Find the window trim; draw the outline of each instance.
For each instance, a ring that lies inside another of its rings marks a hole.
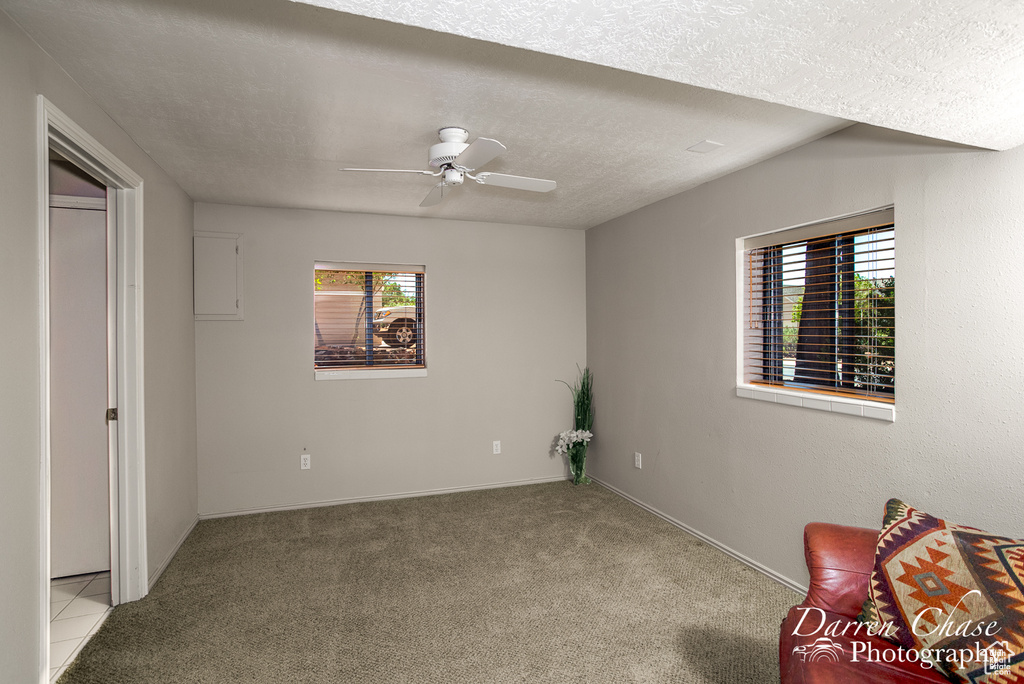
[[[747,251],[756,248],[842,233],[865,227],[864,217],[874,214],[895,225],[894,204],[884,206],[790,227],[737,238],[735,244],[736,308],[736,382],[735,389],[737,397],[893,422],[895,418],[896,401],[849,396],[826,389],[780,387],[746,381],[745,355],[747,312],[749,297],[747,278]]]
[[[314,380],[350,380],[384,378],[408,378],[427,377],[427,368],[421,367],[404,369],[392,367],[385,369],[353,369],[349,370],[329,369],[314,369]]]
[[[427,365],[426,350],[429,346],[428,341],[428,328],[425,314],[423,320],[423,346],[424,350],[422,364],[406,366],[392,366],[376,368],[368,367],[314,369],[314,380],[319,381],[379,379],[398,379],[427,377]],[[423,281],[423,292],[426,292],[427,269],[425,264],[380,263],[374,262],[350,262],[318,260],[313,265],[313,274],[314,278],[317,270],[341,270],[371,272],[396,272],[421,274]],[[425,304],[421,301],[419,305],[425,312]]]

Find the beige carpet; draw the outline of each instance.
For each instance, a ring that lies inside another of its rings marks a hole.
[[[556,483],[201,521],[146,599],[118,607],[60,680],[62,684],[369,682],[374,683],[687,683],[777,683],[777,628],[787,609],[802,597],[601,487]]]

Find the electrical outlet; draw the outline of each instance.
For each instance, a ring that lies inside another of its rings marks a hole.
[[[300,456],[300,469],[305,470],[311,469],[311,454],[307,453],[302,453]]]
[[[634,462],[635,468],[640,469],[641,467],[641,452],[634,452]]]
[[[501,444],[500,440],[497,440],[493,441],[493,454],[501,454]]]

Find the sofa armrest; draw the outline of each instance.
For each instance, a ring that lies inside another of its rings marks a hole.
[[[820,609],[852,618],[856,617],[868,596],[870,576],[872,571],[878,535],[878,530],[821,523],[808,523],[805,528],[804,537],[806,562],[810,576],[809,590],[803,605]]]

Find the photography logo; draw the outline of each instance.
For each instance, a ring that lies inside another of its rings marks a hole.
[[[998,641],[984,649],[979,650],[975,660],[983,664],[983,674],[988,675],[993,674],[1008,675],[1010,671],[1013,654],[1012,648],[1010,644],[1004,641]]]
[[[841,644],[827,637],[820,637],[810,644],[799,645],[793,648],[793,654],[799,655],[801,660],[807,662],[822,661],[835,662],[839,662],[840,656],[844,652]]]

